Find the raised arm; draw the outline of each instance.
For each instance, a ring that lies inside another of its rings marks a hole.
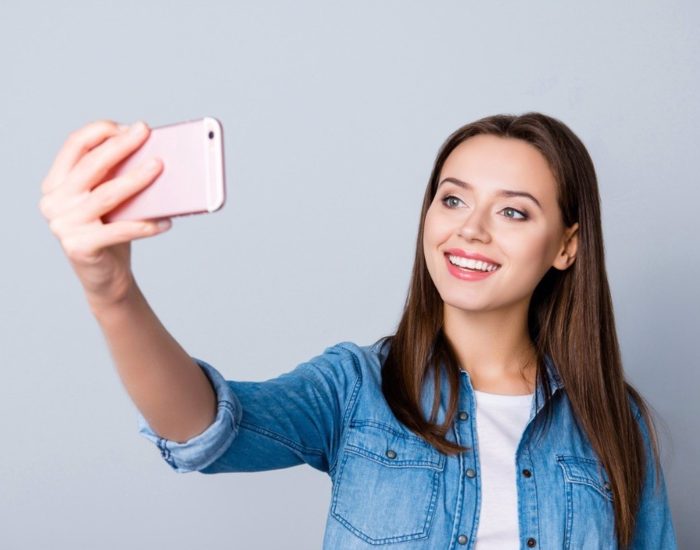
[[[144,165],[121,177],[109,179],[110,170],[144,143],[151,131],[145,123],[137,123],[127,128],[110,121],[102,120],[87,125],[71,133],[56,157],[43,183],[39,208],[62,247],[82,285],[91,309],[102,329],[123,384],[136,406],[158,434],[174,441],[184,441],[206,429],[216,417],[216,399],[213,388],[204,372],[167,331],[150,307],[135,281],[130,264],[130,241],[159,234],[170,228],[170,220],[122,221],[104,223],[100,217],[156,180],[163,166],[157,158],[152,166]],[[158,221],[166,222],[160,227]]]

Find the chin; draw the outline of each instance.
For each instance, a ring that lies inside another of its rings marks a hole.
[[[480,311],[485,311],[493,308],[493,304],[489,304],[489,303],[480,296],[466,297],[463,293],[459,294],[451,292],[447,294],[440,293],[444,306],[465,311],[471,311],[475,312]]]

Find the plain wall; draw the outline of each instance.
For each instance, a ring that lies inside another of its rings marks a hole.
[[[0,238],[5,255],[0,272],[3,381],[0,385],[0,548],[188,549],[193,548],[320,548],[329,503],[331,479],[307,466],[268,472],[211,476],[172,473],[154,446],[137,434],[136,411],[118,378],[101,333],[66,258],[38,208],[41,181],[69,132],[95,119],[108,118],[127,123],[142,119],[154,126],[211,115],[222,120],[225,130],[228,202],[215,214],[176,219],[170,232],[132,244],[135,277],[161,320],[189,353],[213,364],[229,379],[260,380],[277,376],[343,339],[365,345],[394,330],[407,292],[422,196],[438,147],[455,128],[484,115],[538,110],[562,120],[586,143],[596,166],[602,198],[606,260],[627,377],[655,407],[662,421],[663,462],[679,543],[690,549],[696,540],[699,449],[698,298],[698,159],[700,12],[697,2],[660,0],[631,3],[358,1],[346,2],[176,2],[108,2],[1,2],[0,7],[0,161],[4,196]]]

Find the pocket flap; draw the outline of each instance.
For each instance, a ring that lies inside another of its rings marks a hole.
[[[589,485],[609,500],[613,499],[611,490],[607,474],[601,462],[597,459],[575,456],[571,456],[557,455],[557,460],[563,471],[566,481],[573,483],[577,483]]]
[[[393,428],[371,420],[361,421],[350,422],[346,445],[347,451],[362,455],[390,467],[418,467],[442,470],[445,462],[445,456],[418,436],[405,434]]]

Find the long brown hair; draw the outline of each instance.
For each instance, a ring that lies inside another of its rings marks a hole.
[[[470,137],[482,134],[521,139],[536,147],[548,162],[557,183],[557,199],[565,226],[579,223],[576,259],[566,271],[550,268],[534,290],[528,313],[528,329],[537,353],[537,380],[544,387],[546,425],[551,418],[550,389],[543,358],[548,355],[555,365],[580,428],[584,431],[607,472],[613,494],[615,521],[618,545],[623,548],[630,544],[634,532],[636,515],[641,498],[647,457],[642,434],[628,399],[632,398],[642,414],[651,437],[658,483],[660,467],[657,435],[648,405],[640,394],[625,381],[605,265],[598,185],[593,163],[582,141],[561,121],[535,111],[519,115],[500,114],[486,117],[465,125],[453,132],[440,147],[425,193],[420,218],[412,276],[402,315],[395,334],[381,338],[390,348],[382,368],[382,391],[395,416],[408,428],[446,455],[470,450],[445,439],[457,410],[460,371],[456,354],[443,332],[443,302],[428,272],[423,250],[424,220],[437,191],[438,179],[445,160],[455,147]],[[440,399],[440,362],[444,363],[450,387],[449,405],[443,425],[436,422]],[[430,419],[423,418],[420,392],[430,371],[435,379],[435,393]]]

